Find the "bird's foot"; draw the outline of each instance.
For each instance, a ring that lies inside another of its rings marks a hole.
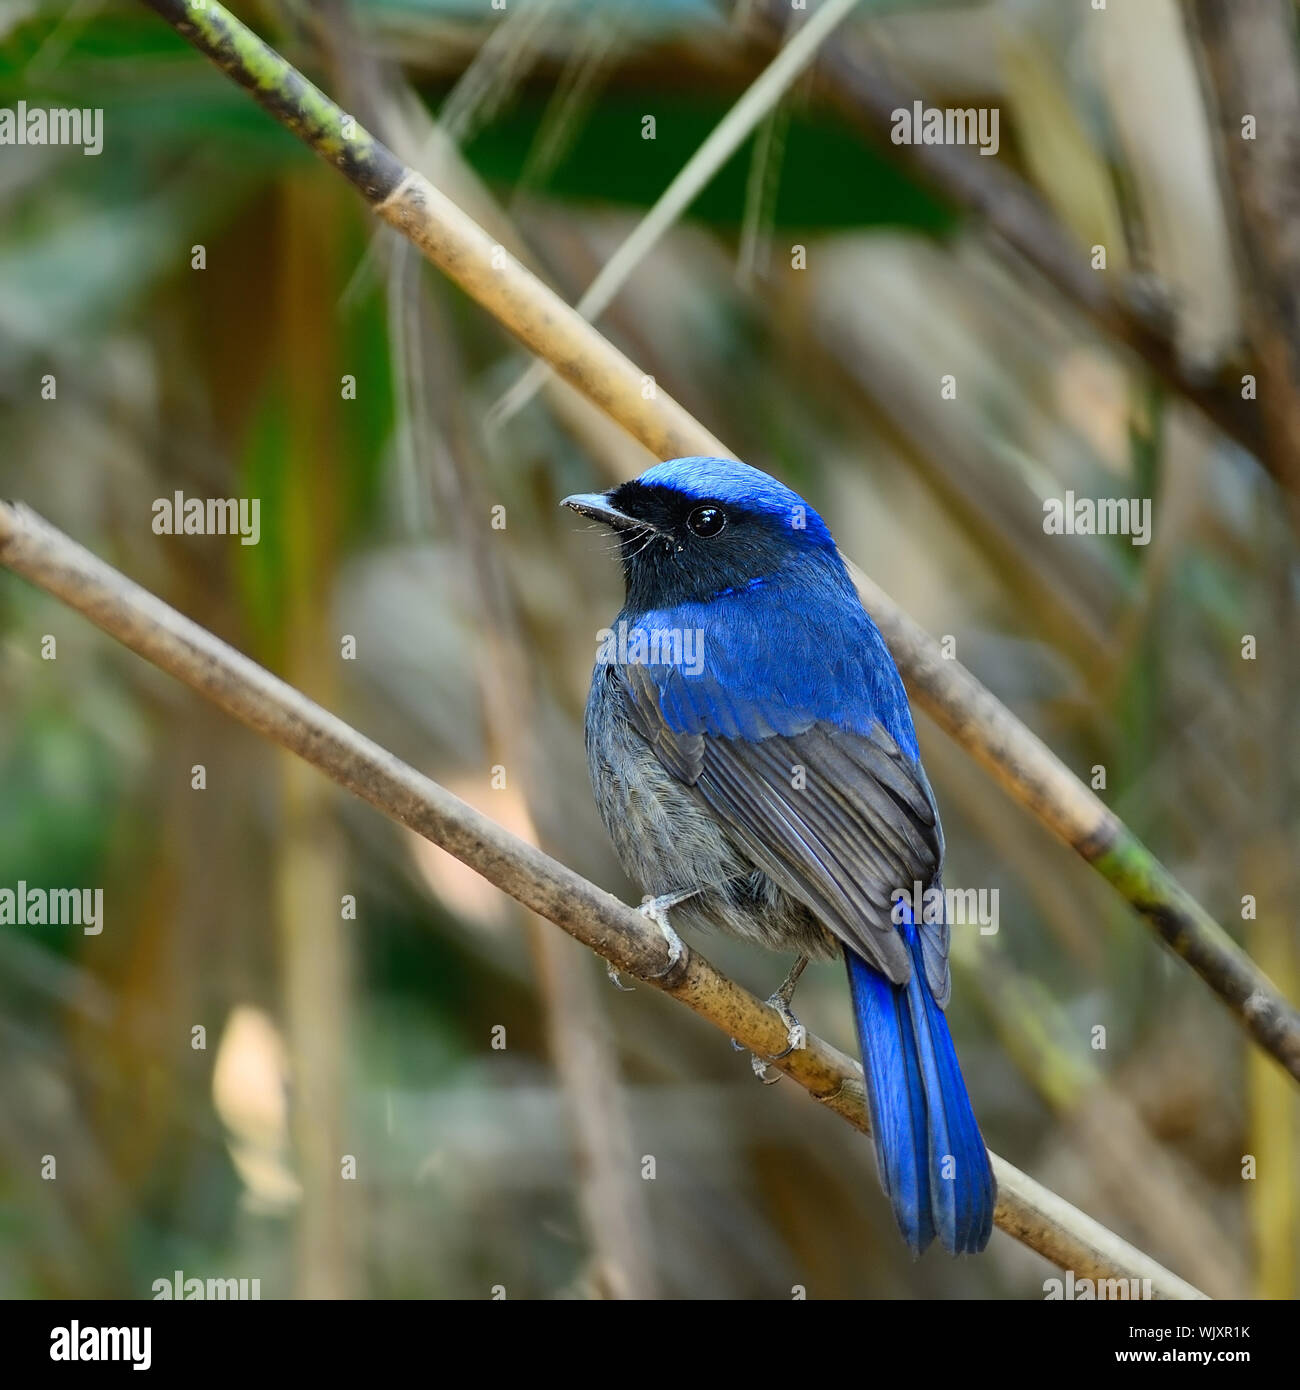
[[[771,1076],[767,1075],[768,1061],[756,1054],[751,1054],[750,1058],[751,1066],[755,1076],[764,1085],[776,1084],[781,1078],[779,1072]]]
[[[765,1085],[775,1084],[780,1078],[780,1073],[770,1077],[766,1073],[770,1061],[778,1059],[767,1059],[756,1053],[750,1052],[750,1064],[755,1076]],[[738,1052],[745,1052],[749,1050],[734,1038],[730,1038],[731,1044],[733,1049]],[[780,1056],[788,1055],[784,1053]]]
[[[780,1052],[765,1058],[756,1053],[750,1054],[751,1066],[755,1075],[765,1084],[774,1084],[780,1076],[767,1077],[766,1072],[768,1064],[783,1059],[793,1052],[806,1047],[806,1029],[792,1012],[786,1000],[778,992],[764,1001],[777,1011],[787,1028],[787,1047]],[[732,1038],[731,1042],[734,1050],[746,1051],[745,1047]]]
[[[777,1012],[787,1029],[787,1048],[773,1056],[764,1058],[757,1054],[751,1054],[751,1065],[756,1076],[766,1084],[773,1084],[779,1077],[768,1078],[765,1071],[769,1063],[781,1060],[806,1046],[806,1030],[791,1009],[790,1002],[796,985],[808,962],[807,957],[800,956],[796,961],[780,988],[765,1002]],[[732,1038],[732,1047],[738,1051],[747,1051],[745,1047]]]
[[[647,895],[641,902],[640,911],[658,927],[666,942],[669,954],[669,969],[683,956],[684,946],[680,938],[670,924],[668,914],[671,908],[696,895],[700,890],[696,889],[658,896]]]
[[[806,1045],[806,1029],[798,1019],[790,1007],[788,998],[779,990],[764,1001],[777,1012],[787,1029],[787,1047],[768,1060],[774,1061],[780,1060],[790,1055],[793,1051],[803,1049]]]
[[[611,963],[607,963],[606,968],[608,977],[612,984],[621,992],[634,992],[634,987],[625,985],[622,983],[619,972],[615,966]]]
[[[685,946],[669,922],[668,911],[674,906],[696,895],[701,890],[696,889],[657,896],[645,895],[638,910],[656,925],[665,939],[669,952],[668,969],[672,968],[682,957]],[[616,968],[612,964],[607,966],[607,974],[615,987],[624,992],[632,992],[632,987],[623,984]]]

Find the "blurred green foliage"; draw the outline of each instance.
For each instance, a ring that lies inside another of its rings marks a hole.
[[[595,636],[620,598],[609,554],[556,511],[557,498],[640,464],[547,394],[499,429],[490,408],[524,368],[523,354],[475,307],[426,269],[410,276],[352,192],[141,7],[32,5],[0,18],[0,101],[103,107],[105,152],[0,149],[0,480],[95,552],[508,824],[530,813],[546,849],[628,897],[589,802],[579,721]],[[569,1107],[549,1049],[557,1021],[525,929],[501,899],[323,783],[304,792],[280,758],[50,601],[0,575],[0,884],[102,884],[108,925],[97,939],[54,928],[0,932],[0,1296],[147,1295],[170,1272],[261,1277],[264,1296],[327,1290],[377,1296],[583,1296],[601,1290]],[[840,542],[1082,775],[1108,768],[1104,796],[1253,950],[1239,901],[1258,882],[1276,979],[1295,994],[1294,880],[1279,863],[1295,832],[1294,623],[1294,543],[1261,472],[1089,331],[1069,309],[831,113],[813,86],[789,98],[760,209],[750,205],[753,140],[728,162],[601,322],[617,343],[754,463],[779,471],[830,517]],[[956,940],[953,1026],[990,1145],[1213,1292],[1295,1292],[1294,1261],[1263,1261],[1260,1230],[1294,1258],[1295,1103],[1247,1072],[1242,1034],[1094,877],[922,722],[921,737],[948,831],[949,883],[1000,889],[1000,935]],[[655,1183],[625,1172],[628,1199],[647,1208],[659,1291],[679,1297],[981,1296],[1040,1297],[1046,1265],[1001,1237],[981,1261],[904,1260],[862,1141],[789,1087],[759,1088],[724,1040],[647,990],[616,996],[582,958],[623,1093],[632,1154],[658,1157]],[[523,76],[502,78],[446,186],[499,201],[542,271],[572,300],[735,100],[757,60],[711,6],[557,7]],[[1047,1],[917,17],[887,31],[901,70],[926,74],[935,101],[977,91],[1014,109],[999,44],[1024,30],[1040,45],[1078,126],[1067,133],[1108,188],[1138,180],[1095,117],[1126,98]],[[388,111],[436,114],[496,28],[467,3],[355,6],[361,38],[391,60],[379,69]],[[529,675],[531,765],[492,790],[484,679],[483,557],[500,580]],[[1110,538],[1049,545],[1038,527],[1041,499],[1066,489],[1156,498],[1157,541],[1141,550]],[[262,499],[262,542],[155,536],[150,507],[175,492]],[[302,5],[237,7],[330,91],[360,74],[334,69]],[[620,35],[538,179],[537,143],[563,77],[599,45],[604,23]],[[799,1014],[842,1047],[854,1045],[842,979],[827,966],[801,984]],[[766,995],[787,964],[708,939],[709,957]],[[314,1124],[358,1158],[359,1180],[327,1187],[309,1155]],[[306,906],[324,891],[356,895],[357,920],[312,919]],[[1269,1181],[1241,1182],[1243,1152],[1264,1155]],[[455,499],[507,507],[504,532]],[[1211,205],[1178,222],[1192,254]],[[1039,138],[1061,111],[1016,110]],[[1260,636],[1260,662],[1240,662],[1244,631]],[[790,271],[791,241],[808,243],[808,272]],[[934,384],[951,371],[960,399],[941,405]],[[358,636],[357,662],[337,659],[342,634]],[[759,248],[747,273],[736,266],[747,233]]]

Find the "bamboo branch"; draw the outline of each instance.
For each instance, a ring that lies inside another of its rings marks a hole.
[[[1295,232],[1300,196],[1300,179],[1294,147],[1300,112],[1300,66],[1296,59],[1296,28],[1293,7],[1282,0],[1194,0],[1187,13],[1217,105],[1221,149],[1248,286],[1248,332],[1260,375],[1259,401],[1264,423],[1261,456],[1289,491],[1293,517],[1300,521],[1300,243]],[[1248,116],[1258,127],[1248,138],[1241,125]]]
[[[639,913],[477,811],[84,549],[26,507],[0,502],[0,563],[88,617],[95,625],[262,736],[287,749],[381,811],[454,855],[531,910],[549,919],[618,968],[669,994],[755,1053],[772,1056],[786,1045],[786,1028],[779,1016],[689,948],[671,965],[663,936]],[[1004,1231],[1080,1278],[1150,1280],[1152,1296],[1171,1299],[1204,1299],[1205,1295],[995,1154],[991,1156],[1000,1194],[994,1222]],[[869,1132],[861,1067],[852,1059],[811,1034],[804,1047],[773,1064],[860,1131]]]
[[[641,262],[814,60],[826,40],[860,0],[825,0],[776,52],[772,60],[685,163],[647,213],[604,265],[574,306],[577,313],[592,323],[598,320]],[[492,407],[493,421],[502,426],[527,404],[547,375],[545,362],[535,361]]]
[[[678,403],[657,388],[586,320],[500,247],[487,232],[421,175],[408,168],[273,50],[213,0],[143,0],[357,187],[375,212],[409,238],[426,256],[522,342],[660,458],[697,454],[730,456],[730,451]],[[915,700],[1015,797],[1091,864],[1139,911],[1157,936],[1197,972],[1266,1051],[1300,1080],[1300,1016],[1244,952],[1134,835],[1040,740],[959,664],[942,656],[938,644],[879,587],[853,566],[862,600],[880,628]]]
[[[586,954],[564,941],[536,914],[522,913],[545,1008],[550,1049],[570,1123],[578,1182],[578,1203],[591,1253],[589,1281],[609,1298],[645,1300],[658,1297],[653,1254],[653,1230],[645,1189],[633,1160],[631,1128],[616,1048],[612,1046],[605,1006],[608,998]],[[421,276],[419,259],[410,244],[397,239],[393,267],[397,354],[411,407],[409,425],[422,438],[411,451],[428,460],[441,510],[450,515],[486,515],[488,510],[460,402],[465,398],[448,330]],[[523,788],[522,837],[541,845],[535,816],[539,785],[546,785],[535,730],[534,692],[510,576],[501,551],[479,528],[462,527],[456,541],[473,583],[470,587],[473,624],[480,635],[475,661],[489,765],[510,766],[512,782]]]
[[[1142,310],[1139,296],[1129,296],[1109,278],[1092,269],[1086,249],[1070,235],[1031,187],[1002,161],[981,159],[969,148],[944,144],[894,144],[889,138],[895,111],[910,108],[921,92],[898,81],[895,70],[861,43],[827,46],[819,56],[815,73],[830,104],[884,153],[953,208],[979,218],[999,243],[1033,268],[1103,333],[1132,350],[1166,387],[1197,407],[1219,430],[1259,457],[1283,488],[1295,490],[1297,480],[1272,468],[1264,449],[1258,414],[1240,398],[1240,381],[1199,376],[1185,367],[1160,315]],[[778,44],[789,13],[779,0],[764,0],[759,9],[759,27],[770,44]]]

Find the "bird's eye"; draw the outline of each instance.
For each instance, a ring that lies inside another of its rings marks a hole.
[[[723,530],[727,523],[726,513],[720,508],[706,505],[695,508],[687,518],[688,529],[695,535],[702,538],[712,538]]]

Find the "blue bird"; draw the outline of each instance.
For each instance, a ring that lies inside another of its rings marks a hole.
[[[720,927],[740,938],[799,956],[773,999],[797,1047],[803,1038],[789,1003],[806,960],[842,954],[847,966],[881,1181],[907,1245],[918,1256],[936,1238],[950,1254],[981,1251],[990,1237],[997,1189],[943,1012],[950,993],[949,929],[943,914],[911,911],[917,890],[940,887],[944,845],[936,804],[922,765],[904,686],[884,642],[864,608],[824,521],[798,495],[765,473],[736,461],[694,456],[662,463],[607,493],[569,496],[562,504],[612,529],[618,538],[627,600],[599,652],[586,712],[587,752],[597,805],[625,869],[647,894],[646,907],[676,954],[681,948],[668,913],[686,928]]]

